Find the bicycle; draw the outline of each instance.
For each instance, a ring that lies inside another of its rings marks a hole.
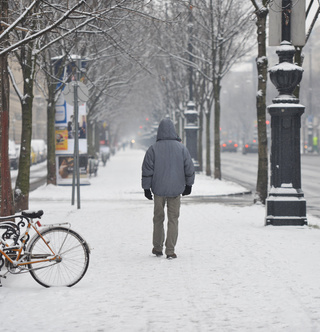
[[[70,223],[47,224],[42,226],[39,220],[35,221],[33,219],[40,219],[44,212],[40,210],[35,212],[28,211],[24,211],[17,215],[0,217],[0,229],[3,233],[0,237],[0,272],[3,267],[7,268],[6,272],[0,276],[0,288],[1,286],[1,278],[5,278],[8,273],[14,274],[29,273],[39,284],[45,287],[64,286],[70,287],[78,283],[83,277],[88,269],[90,249],[86,241],[77,233],[71,229]],[[31,239],[29,233],[32,228],[36,232]],[[24,227],[25,231],[21,232]],[[20,221],[16,222],[20,217]]]

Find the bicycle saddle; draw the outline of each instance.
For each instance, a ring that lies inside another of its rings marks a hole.
[[[22,211],[21,214],[26,217],[33,219],[34,218],[42,218],[40,217],[44,214],[43,210],[38,210],[40,211]]]

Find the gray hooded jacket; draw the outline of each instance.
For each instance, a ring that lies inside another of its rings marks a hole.
[[[195,178],[194,166],[188,150],[181,142],[175,130],[173,122],[169,119],[163,119],[159,125],[157,135],[157,142],[151,146],[150,146],[145,155],[142,167],[142,189],[151,189],[154,194],[158,196],[175,197],[183,193],[186,185],[192,186]]]

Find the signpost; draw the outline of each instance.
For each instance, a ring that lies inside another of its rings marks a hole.
[[[77,81],[73,81],[68,83],[65,88],[63,92],[65,99],[67,103],[74,106],[73,129],[74,127],[74,145],[73,168],[72,191],[72,205],[74,205],[75,199],[75,184],[77,184],[77,208],[80,209],[80,182],[79,159],[79,124],[78,120],[79,114],[79,103],[83,103],[87,101],[89,95],[87,87],[81,82]]]
[[[85,66],[89,60],[77,55],[70,55],[68,63],[65,63],[64,56],[52,58],[52,63],[54,66],[55,73],[59,78],[59,83],[56,85],[58,90],[64,82],[68,82],[72,78],[71,83],[66,83],[55,105],[55,122],[56,144],[56,164],[57,184],[62,185],[72,185],[72,205],[74,204],[75,186],[77,176],[78,200],[78,208],[80,208],[80,179],[82,184],[88,184],[87,177],[87,145],[86,102],[88,99],[88,90],[84,84],[80,82],[81,72],[85,70]]]

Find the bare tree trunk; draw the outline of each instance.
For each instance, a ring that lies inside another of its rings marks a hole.
[[[10,163],[8,153],[9,127],[9,81],[7,67],[7,55],[0,56],[0,85],[1,89],[0,98],[0,136],[1,148],[0,157],[1,161],[0,174],[0,184],[1,188],[0,192],[1,196],[0,198],[1,208],[1,216],[5,216],[13,214],[13,202],[11,182],[10,169]]]
[[[294,63],[301,67],[302,67],[304,58],[302,55],[303,46],[299,47],[296,47],[295,49],[296,51],[294,57]],[[300,84],[298,84],[295,89],[294,92],[295,97],[299,99],[300,93]]]
[[[0,164],[1,162],[0,173],[0,212],[1,216],[5,216],[13,214],[14,211],[13,206],[13,201],[10,171],[10,165],[8,153],[9,125],[9,80],[8,71],[7,54],[0,56],[0,86],[1,90],[0,95]],[[1,0],[0,3],[0,13],[1,17],[8,17],[8,1]],[[2,31],[2,26],[0,26],[0,35]]]
[[[61,92],[60,87],[59,79],[63,79],[63,74],[65,66],[65,58],[60,57],[59,60],[53,60],[52,50],[49,49],[41,55],[43,55],[42,59],[44,67],[49,68],[44,72],[46,79],[46,84],[48,88],[47,111],[47,176],[47,184],[51,184],[56,185],[57,181],[56,176],[56,135],[55,131],[56,99],[57,95]],[[56,82],[52,79],[56,77]]]
[[[215,94],[214,101],[214,154],[214,178],[217,179],[221,180],[222,175],[221,174],[221,163],[220,142],[220,92],[221,88],[219,80],[215,85],[214,90],[214,96]]]
[[[256,60],[258,75],[258,91],[256,99],[257,112],[258,128],[258,169],[255,202],[259,201],[264,204],[267,197],[268,189],[268,159],[267,140],[266,117],[266,94],[268,62],[266,55],[266,23],[268,11],[261,10],[256,12],[257,20],[256,24],[257,26],[258,52],[258,56]]]
[[[199,79],[194,82],[194,93],[196,104],[197,106],[198,104],[199,114],[199,119],[198,123],[199,127],[198,136],[198,151],[199,171],[202,172],[203,170],[203,143],[204,121],[204,112],[205,108],[204,106],[206,101],[205,86],[206,81],[203,79]]]
[[[209,109],[208,108],[206,115],[206,174],[207,176],[211,176],[212,175],[211,168],[211,150],[210,129],[211,113]]]
[[[203,152],[202,154],[203,146],[202,142],[203,136],[203,108],[201,105],[200,109],[199,120],[199,129],[198,146],[198,155],[199,167],[199,171],[202,172],[203,168]]]
[[[29,208],[30,171],[30,164],[32,129],[32,112],[33,100],[34,70],[35,60],[32,54],[32,43],[22,50],[20,61],[23,75],[24,87],[23,97],[25,96],[24,100],[21,101],[22,111],[22,128],[23,128],[21,136],[21,148],[19,164],[19,168],[14,195],[15,205],[15,211],[21,211]]]
[[[97,152],[95,153],[99,153],[100,147],[100,133],[98,129],[99,127],[97,123],[98,122],[94,122],[92,126],[93,126],[93,133],[92,138],[94,142],[94,150],[92,150]]]
[[[94,121],[91,121],[91,116],[90,111],[87,116],[87,137],[88,151],[88,155],[94,155],[95,153],[95,143],[96,141],[94,136],[95,134],[96,129],[99,128]]]

